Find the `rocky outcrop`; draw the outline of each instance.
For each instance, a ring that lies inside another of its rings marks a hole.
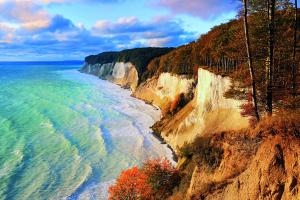
[[[240,105],[244,102],[238,100],[225,98],[224,96],[225,92],[231,88],[232,82],[231,78],[220,76],[203,69],[199,69],[198,74],[198,82],[194,99],[187,105],[167,121],[166,120],[160,129],[161,135],[165,140],[175,150],[181,147],[186,143],[191,143],[196,138],[200,136],[206,136],[211,133],[230,130],[239,130],[248,126],[248,118],[241,116],[241,112]]]
[[[132,63],[128,62],[124,63],[125,62],[116,62],[116,63],[94,64],[89,64],[87,63],[82,67],[81,72],[87,73],[90,74],[97,76],[102,79],[107,80],[126,88],[130,88],[133,92],[136,88],[138,83],[138,75],[137,71],[135,67]]]
[[[186,76],[181,76],[173,74],[167,73],[163,73],[158,76],[153,77],[149,79],[140,85],[133,94],[134,97],[141,99],[158,107],[163,110],[167,110],[178,95],[183,94],[188,95],[186,94],[192,93],[195,87],[195,79],[190,79]]]
[[[300,199],[299,187],[300,176],[300,169],[299,165],[300,159],[300,137],[291,135],[287,136],[277,135],[274,136],[270,135],[261,139],[247,139],[240,136],[236,136],[228,140],[228,137],[218,141],[224,150],[223,158],[219,167],[213,171],[209,171],[202,166],[197,166],[193,173],[189,189],[185,199],[229,200],[237,200],[244,199],[255,200],[259,199],[278,200],[282,199],[287,200],[296,200]]]

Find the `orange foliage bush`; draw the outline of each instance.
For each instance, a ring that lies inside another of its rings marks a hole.
[[[251,118],[249,119],[250,125],[250,126],[254,126],[257,122],[256,118],[254,117],[255,115],[254,105],[252,99],[252,94],[250,91],[247,96],[247,102],[241,105],[241,110],[242,108],[241,115],[244,116],[250,116]]]
[[[114,185],[109,188],[110,200],[137,200],[141,199],[146,200],[150,200],[152,191],[151,188],[147,182],[147,178],[146,174],[141,171],[138,167],[133,167],[133,168],[123,171],[119,177],[116,181],[115,185]]]
[[[148,182],[150,185],[152,189],[152,196],[156,199],[164,199],[171,195],[172,193],[173,188],[177,186],[180,181],[181,178],[179,172],[169,161],[165,159],[161,160],[159,159],[155,159],[157,160],[149,160],[145,162],[142,168],[142,171],[146,174],[148,178]]]
[[[145,162],[141,168],[136,167],[123,171],[119,177],[114,185],[109,188],[109,200],[156,200],[164,199],[171,195],[173,188],[177,186],[180,182],[180,178],[179,171],[175,169],[169,161],[165,159],[162,160],[158,159],[156,160],[149,160]]]

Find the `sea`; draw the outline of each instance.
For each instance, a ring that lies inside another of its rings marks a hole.
[[[141,164],[144,160],[165,157],[171,159],[172,153],[167,147],[151,134],[150,126],[160,119],[161,112],[156,108],[130,96],[131,92],[109,82],[90,75],[78,72],[83,63],[73,61],[71,62],[0,62],[0,200],[71,200],[84,199],[91,200],[108,198],[108,187],[113,183],[122,170]]]

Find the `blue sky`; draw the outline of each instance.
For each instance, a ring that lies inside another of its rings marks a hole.
[[[29,60],[82,60],[85,56],[105,51],[120,50],[128,48],[152,46],[163,47],[175,47],[192,41],[196,39],[202,34],[207,32],[214,26],[227,21],[235,17],[239,6],[238,1],[232,0],[115,0],[0,0],[0,61]]]

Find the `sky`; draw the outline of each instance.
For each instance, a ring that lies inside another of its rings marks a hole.
[[[0,0],[0,61],[40,61],[63,60],[83,60],[86,55],[97,54],[104,51],[118,51],[124,49],[139,47],[176,47],[190,42],[195,40],[202,34],[206,33],[214,26],[228,21],[236,17],[239,6],[239,1],[232,0],[119,0]]]

